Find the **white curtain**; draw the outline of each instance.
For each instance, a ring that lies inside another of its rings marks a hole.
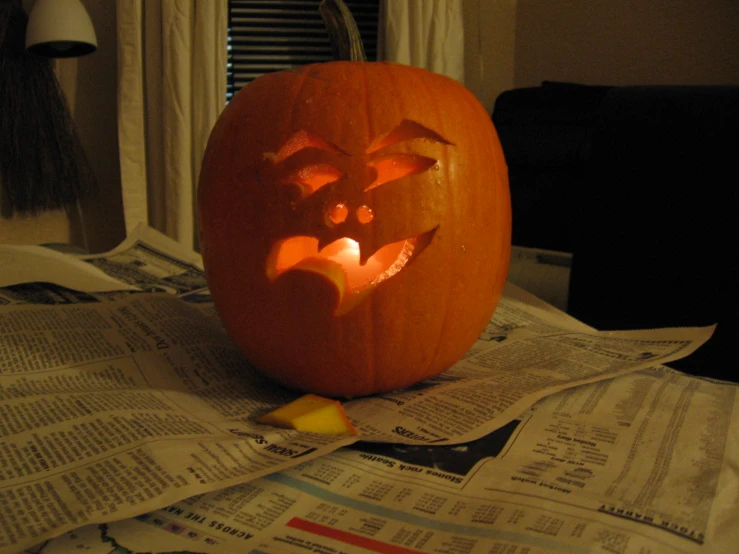
[[[139,222],[147,223],[188,247],[197,248],[197,232],[195,216],[195,196],[200,165],[210,131],[225,104],[227,52],[227,0],[117,0],[118,80],[118,131],[124,211],[127,233]]]
[[[382,8],[383,12],[382,30],[383,36],[383,59],[427,69],[434,72],[444,74],[464,84],[464,36],[462,0],[383,0]]]

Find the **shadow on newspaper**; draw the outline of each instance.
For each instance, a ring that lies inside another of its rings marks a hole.
[[[504,448],[520,423],[520,420],[514,420],[493,432],[477,440],[462,444],[442,446],[408,445],[398,444],[359,442],[347,447],[349,449],[394,459],[407,464],[440,470],[462,476],[466,476],[475,465],[485,459],[497,457]]]

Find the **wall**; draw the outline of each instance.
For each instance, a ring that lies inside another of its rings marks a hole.
[[[510,88],[536,86],[545,80],[552,80],[596,84],[630,85],[641,84],[739,84],[739,1],[732,0],[465,0],[466,42],[466,73],[468,84],[491,112],[497,94]]]
[[[117,56],[115,3],[108,0],[82,0],[95,27],[99,47],[94,54],[75,59],[58,60],[57,71],[60,82],[68,100],[80,138],[100,187],[99,196],[81,202],[83,222],[86,231],[84,235],[74,234],[71,238],[74,243],[85,243],[90,252],[99,252],[111,249],[125,238],[125,229],[122,204],[120,169],[118,152],[117,113]]]
[[[480,100],[491,114],[495,98],[503,91],[514,87],[516,26],[516,8],[517,0],[463,0],[463,17],[465,29],[465,84]]]

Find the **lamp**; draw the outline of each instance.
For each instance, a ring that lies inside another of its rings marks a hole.
[[[97,49],[97,40],[94,28],[88,14],[80,0],[36,0],[30,12],[26,33],[26,48],[29,53],[40,56],[58,58],[78,57],[92,53]]]

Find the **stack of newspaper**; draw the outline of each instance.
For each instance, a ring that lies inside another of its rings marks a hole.
[[[146,227],[140,227],[118,248],[102,255],[75,256],[40,247],[0,247],[0,553],[240,552],[529,553],[555,552],[640,554],[738,552],[739,536],[739,416],[736,384],[687,376],[662,365],[691,353],[710,337],[712,327],[600,333],[510,284],[489,326],[468,354],[447,372],[405,390],[346,402],[345,409],[360,434],[346,438],[272,428],[256,422],[257,417],[299,396],[262,377],[229,341],[211,304],[200,258]]]

